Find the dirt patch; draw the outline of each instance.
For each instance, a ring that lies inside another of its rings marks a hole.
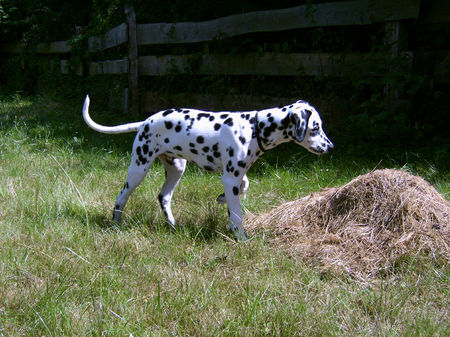
[[[449,216],[450,210],[450,203],[422,178],[400,170],[385,169],[375,171],[358,177],[341,187],[325,189],[295,201],[286,203],[265,214],[248,217],[246,230],[252,233],[265,230],[273,236],[273,243],[295,254],[299,254],[312,264],[318,264],[321,268],[346,272],[363,279],[377,274],[382,270],[389,270],[401,256],[424,254],[429,256],[443,258],[448,262],[450,258],[449,250],[450,236]]]

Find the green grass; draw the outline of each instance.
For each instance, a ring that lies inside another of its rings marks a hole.
[[[155,163],[148,177],[132,196],[125,210],[125,225],[118,227],[109,222],[115,197],[124,182],[133,135],[117,136],[100,135],[88,130],[81,119],[81,106],[40,97],[32,99],[10,98],[0,100],[0,336],[357,336],[449,336],[449,271],[446,264],[407,256],[393,272],[366,285],[344,275],[324,274],[271,245],[261,233],[246,243],[235,244],[227,227],[226,207],[214,201],[222,189],[219,176],[202,171],[190,165],[174,197],[174,216],[185,228],[174,232],[165,223],[156,198],[164,179],[162,164]],[[246,212],[258,213],[326,186],[340,185],[377,167],[404,167],[429,179],[448,199],[450,189],[448,171],[443,162],[426,160],[419,154],[410,155],[407,161],[386,156],[373,159],[355,159],[335,154],[320,158],[306,153],[303,149],[284,146],[277,153],[267,154],[249,171],[250,189],[243,205]],[[106,114],[95,119],[108,120]]]

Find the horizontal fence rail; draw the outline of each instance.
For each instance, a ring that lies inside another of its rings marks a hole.
[[[251,33],[280,31],[303,28],[352,25],[364,25],[376,23],[418,18],[420,10],[420,0],[399,0],[395,1],[387,0],[359,0],[355,1],[349,1],[304,5],[283,9],[263,11],[258,11],[228,16],[208,21],[198,22],[164,23],[137,24],[137,40],[139,45],[169,44],[190,43],[209,41],[219,38],[236,36]],[[127,25],[123,23],[108,31],[103,37],[90,37],[88,45],[91,52],[96,52],[115,47],[128,42]],[[39,44],[38,53],[70,53],[70,46],[65,40],[48,44]],[[448,21],[450,14],[442,15],[442,7],[445,11],[450,9],[445,0],[436,0],[440,5],[432,7],[433,11],[432,16],[428,15],[431,21],[436,18],[440,21]],[[19,44],[2,46],[3,52],[13,53],[22,51],[24,47]]]
[[[287,30],[314,27],[353,25],[365,25],[380,22],[414,19],[419,16],[420,0],[378,1],[365,0],[361,1],[351,1],[304,5],[284,9],[252,12],[224,17],[213,20],[201,22],[137,24],[137,39],[139,45],[174,44],[192,43],[210,41],[219,38],[236,36],[250,33],[283,31]],[[100,51],[126,43],[126,26],[121,24],[110,31],[102,37],[93,37],[89,39],[89,46],[91,52]]]
[[[210,54],[171,56],[145,56],[139,57],[139,75],[144,76],[159,76],[183,74],[208,75],[255,75],[278,76],[345,76],[357,65],[359,71],[369,74],[373,71],[370,65],[377,61],[389,61],[390,54],[339,54],[317,53],[312,54],[294,53],[288,54],[266,53],[262,55],[253,54],[219,55]],[[106,61],[91,63],[89,69],[89,75],[116,74],[123,74],[128,73],[127,60]],[[405,52],[403,57],[411,57],[410,53]]]

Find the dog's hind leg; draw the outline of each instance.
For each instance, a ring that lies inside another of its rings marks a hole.
[[[158,156],[163,163],[165,168],[166,176],[166,180],[158,197],[161,207],[168,221],[173,228],[175,228],[175,221],[171,209],[171,201],[173,193],[181,178],[184,172],[186,165],[186,160],[179,158],[172,158],[165,155]]]
[[[154,154],[148,157],[144,157],[140,152],[143,150],[136,150],[136,148],[133,152],[130,165],[128,171],[127,178],[123,188],[119,193],[117,197],[114,209],[113,216],[113,221],[120,222],[122,217],[122,213],[125,206],[130,196],[136,188],[142,181],[145,177],[148,172],[148,170],[153,161],[155,157]]]

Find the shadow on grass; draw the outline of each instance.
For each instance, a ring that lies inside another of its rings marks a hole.
[[[233,234],[228,229],[227,221],[223,213],[218,214],[215,210],[210,210],[197,220],[188,218],[186,222],[183,221],[186,217],[181,216],[175,228],[166,220],[161,212],[155,212],[143,205],[134,205],[134,207],[143,210],[138,214],[124,214],[123,221],[119,223],[112,220],[112,212],[103,212],[99,210],[88,210],[86,222],[86,213],[80,210],[72,215],[79,219],[84,218],[83,224],[88,223],[91,230],[102,232],[107,232],[111,231],[124,232],[135,230],[140,231],[144,236],[149,237],[161,234],[162,232],[166,235],[171,236],[182,235],[191,241],[202,242],[211,242],[221,238],[233,241]]]
[[[112,136],[98,133],[90,129],[85,123],[82,116],[82,98],[78,103],[61,101],[41,96],[27,98],[2,98],[2,106],[0,112],[0,132],[7,134],[11,132],[25,132],[26,137],[24,140],[38,149],[44,141],[51,141],[71,147],[71,151],[78,152],[89,151],[93,149],[104,148],[125,153],[129,151],[134,138],[134,134],[116,135]],[[104,111],[93,103],[92,113],[99,122],[112,125],[129,122],[129,118],[112,111]]]

